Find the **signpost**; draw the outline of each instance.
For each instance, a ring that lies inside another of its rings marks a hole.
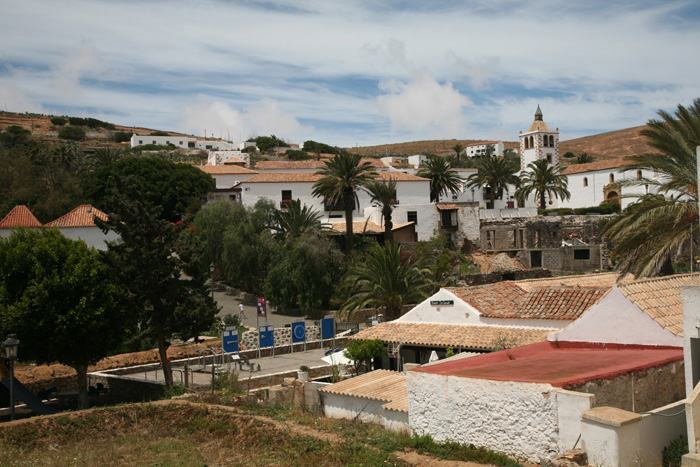
[[[291,347],[293,353],[294,344],[304,342],[304,350],[306,353],[306,325],[305,321],[299,321],[291,323],[292,337],[292,343]]]
[[[223,349],[225,353],[239,352],[238,331],[237,327],[227,327],[222,334],[222,339]]]
[[[266,347],[273,347],[273,358],[274,356],[274,325],[264,325],[259,327],[259,359],[261,352],[261,348]]]

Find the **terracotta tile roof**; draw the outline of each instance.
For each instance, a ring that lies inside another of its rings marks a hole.
[[[322,177],[311,172],[271,172],[269,173],[260,173],[241,183],[314,183]]]
[[[435,205],[436,206],[438,210],[457,210],[458,208],[459,207],[455,204],[439,203]]]
[[[473,143],[466,145],[466,147],[470,147],[486,145],[491,144],[497,144],[501,141],[484,141],[486,142],[481,142]]]
[[[446,347],[450,346],[454,348],[484,350],[492,350],[497,344],[505,339],[513,342],[517,345],[524,345],[532,343],[545,341],[550,330],[496,326],[486,326],[414,323],[393,321],[379,324],[363,330],[351,337],[353,339],[367,340],[378,339],[386,343],[398,343],[430,347]]]
[[[634,281],[619,286],[619,290],[632,302],[664,328],[678,336],[683,336],[683,312],[681,287],[689,285],[700,285],[700,272],[691,274],[682,274],[657,278]]]
[[[78,207],[61,217],[46,224],[46,227],[96,227],[93,218],[95,216],[103,220],[107,220],[108,216],[103,212],[87,204]]]
[[[618,158],[616,159],[611,159],[595,161],[590,163],[582,164],[574,164],[569,166],[561,172],[564,175],[568,175],[580,173],[598,171],[600,170],[617,169],[628,162],[623,158]]]
[[[223,164],[245,164],[245,160],[241,159],[242,158],[235,156],[233,156],[223,162],[225,163]]]
[[[0,222],[0,229],[7,229],[23,227],[26,228],[39,228],[43,226],[25,205],[16,205]]]
[[[369,221],[353,221],[353,233],[358,234],[358,233],[379,234],[384,232],[383,226],[380,226],[371,220]],[[334,231],[340,233],[346,233],[346,223],[344,222],[334,222],[327,225]],[[392,232],[414,224],[414,222],[407,222],[400,224],[394,224],[392,227]]]
[[[326,163],[323,161],[308,160],[304,161],[258,161],[256,165],[256,169],[260,170],[295,169],[318,169],[324,167]]]
[[[351,378],[345,380],[319,389],[320,392],[332,394],[357,397],[371,400],[384,401],[388,402],[382,408],[403,412],[408,412],[406,379],[404,374],[387,370],[375,370],[375,371]]]
[[[575,320],[602,298],[611,288],[617,277],[615,273],[598,274],[515,281],[507,281],[479,286],[460,288],[445,288],[478,310],[483,317],[502,319],[530,319]]]
[[[210,165],[196,166],[201,170],[206,173],[213,175],[240,174],[258,174],[258,172],[236,165],[228,164],[230,165],[220,165],[214,166]]]
[[[545,122],[540,120],[535,120],[527,131],[527,133],[535,131],[542,131],[551,132],[551,130]]]
[[[378,178],[385,181],[391,178],[396,181],[429,181],[429,179],[413,175],[398,171],[385,171],[381,172],[378,172]]]

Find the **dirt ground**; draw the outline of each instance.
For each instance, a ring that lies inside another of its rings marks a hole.
[[[479,268],[480,273],[484,273],[483,274],[500,271],[507,271],[521,269],[527,269],[516,258],[512,258],[506,253],[501,253],[494,255],[489,255],[481,253],[475,253],[471,255],[475,263]]]

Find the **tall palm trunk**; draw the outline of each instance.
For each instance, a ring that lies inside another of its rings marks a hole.
[[[384,234],[385,242],[389,243],[393,241],[393,234],[392,227],[393,229],[392,215],[392,211],[390,206],[389,208],[384,210],[383,214],[385,223],[384,228]]]

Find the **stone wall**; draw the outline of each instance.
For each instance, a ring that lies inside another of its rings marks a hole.
[[[257,349],[259,344],[259,333],[256,329],[252,331],[248,331],[243,333],[240,340],[240,351],[247,350]],[[276,327],[274,330],[274,346],[291,346],[291,327]],[[317,326],[306,326],[306,338],[307,342],[316,341],[320,341],[320,328]]]
[[[611,378],[592,381],[579,385],[568,387],[566,389],[595,395],[596,405],[606,405],[633,412],[646,412],[680,400],[685,397],[685,381],[683,361],[675,361],[662,366]]]

